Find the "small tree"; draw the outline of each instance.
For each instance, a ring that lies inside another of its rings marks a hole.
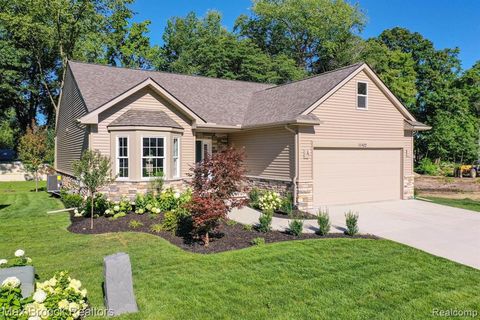
[[[100,189],[113,181],[110,158],[101,154],[97,151],[86,150],[83,154],[80,160],[75,161],[73,164],[74,173],[79,180],[83,185],[83,186],[88,192],[90,196],[91,206],[91,210],[90,214],[91,218],[91,229],[93,229],[94,209],[94,199],[96,194]]]
[[[46,144],[46,135],[44,130],[37,129],[33,130],[29,128],[24,136],[21,137],[18,149],[20,159],[28,171],[34,174],[36,185],[36,192],[38,192],[39,171],[44,163],[48,152]]]
[[[241,207],[247,203],[247,199],[238,197],[237,198],[236,193],[240,192],[245,181],[245,174],[246,170],[243,164],[245,157],[244,152],[238,151],[232,147],[228,147],[206,158],[192,169],[192,180],[190,184],[193,190],[192,200],[189,206],[192,216],[193,225],[195,234],[203,239],[205,246],[209,246],[209,233],[217,227],[220,220],[225,218],[230,210],[235,207]]]

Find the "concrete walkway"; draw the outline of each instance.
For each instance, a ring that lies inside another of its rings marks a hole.
[[[475,268],[480,269],[480,213],[416,200],[396,201],[381,202],[328,207],[332,225],[332,232],[344,232],[345,222],[344,212],[351,210],[359,213],[359,232],[372,234],[420,249],[429,253],[449,259]],[[230,218],[242,223],[253,224],[258,223],[259,212],[249,208],[244,208],[230,212]],[[272,228],[276,230],[285,230],[288,226],[289,220],[273,217]],[[316,220],[307,220],[304,224],[304,232],[314,232],[318,227]]]

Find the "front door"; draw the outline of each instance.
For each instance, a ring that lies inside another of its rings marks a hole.
[[[197,163],[202,161],[207,155],[211,155],[212,151],[212,144],[211,140],[207,139],[198,139],[200,140],[196,140],[195,157]]]

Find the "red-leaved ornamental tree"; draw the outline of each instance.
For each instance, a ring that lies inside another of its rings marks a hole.
[[[245,174],[246,170],[243,164],[245,157],[244,152],[237,150],[233,147],[227,147],[207,157],[193,168],[190,175],[192,178],[190,184],[193,190],[192,200],[189,206],[192,216],[194,231],[195,234],[203,239],[205,246],[209,246],[209,232],[213,231],[218,225],[220,221],[226,217],[229,211],[233,208],[242,206],[246,204],[246,199],[242,197],[238,197],[238,193],[241,192],[245,181]]]

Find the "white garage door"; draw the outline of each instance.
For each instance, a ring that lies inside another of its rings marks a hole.
[[[314,205],[318,207],[328,205],[401,199],[401,149],[315,149],[313,162],[314,180]]]

